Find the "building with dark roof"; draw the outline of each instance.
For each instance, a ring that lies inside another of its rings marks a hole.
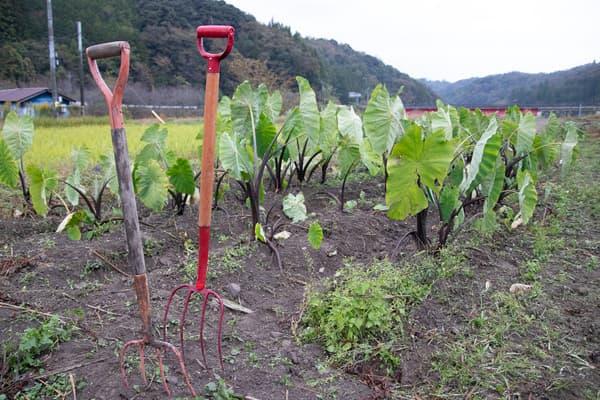
[[[2,107],[0,110],[0,116],[4,117],[3,113],[7,110],[17,110],[19,115],[27,115],[34,116],[36,112],[44,108],[49,108],[52,103],[52,94],[49,88],[45,87],[35,87],[31,88],[0,89],[0,104]],[[58,92],[58,111],[60,116],[69,116],[68,106],[75,104],[77,101]]]

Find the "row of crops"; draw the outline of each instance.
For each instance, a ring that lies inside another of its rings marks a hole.
[[[365,111],[360,115],[350,106],[329,103],[321,107],[308,81],[298,76],[299,102],[289,110],[282,110],[282,97],[278,90],[270,93],[264,84],[254,90],[248,82],[240,84],[231,98],[225,96],[220,100],[217,127],[217,196],[225,189],[224,180],[238,181],[252,217],[253,233],[268,244],[277,229],[264,229],[268,222],[262,206],[265,194],[271,191],[289,193],[288,199],[302,200],[293,193],[306,184],[324,184],[332,175],[341,181],[338,203],[343,210],[345,203],[344,192],[347,179],[358,171],[366,172],[385,183],[385,203],[376,208],[398,221],[416,215],[415,238],[420,247],[432,246],[426,227],[428,212],[434,208],[439,219],[436,246],[443,246],[454,229],[464,223],[466,208],[476,208],[476,224],[492,229],[502,220],[512,229],[529,222],[537,205],[540,182],[549,171],[567,172],[574,157],[578,133],[574,122],[561,122],[552,114],[542,129],[538,129],[536,117],[513,106],[502,119],[471,110],[438,103],[437,111],[427,113],[417,120],[409,119],[399,95],[391,95],[382,84],[374,88]],[[117,196],[114,161],[109,153],[92,162],[92,149],[82,146],[73,147],[70,171],[60,173],[39,162],[24,162],[25,156],[33,143],[34,129],[32,119],[11,113],[6,117],[0,142],[0,183],[21,193],[23,201],[44,217],[52,207],[60,206],[68,210],[61,226],[73,239],[81,238],[81,227],[106,223],[104,199],[107,194]],[[193,169],[199,162],[181,156],[167,147],[168,130],[164,126],[153,125],[142,134],[142,148],[132,159],[135,189],[140,201],[152,210],[161,211],[166,205],[182,215],[189,198],[195,194],[199,173]],[[318,247],[319,226],[313,225],[311,243]]]

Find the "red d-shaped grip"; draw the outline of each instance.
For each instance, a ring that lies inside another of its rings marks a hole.
[[[220,68],[219,65],[220,61],[226,57],[230,52],[233,46],[235,29],[231,26],[217,25],[209,25],[205,26],[199,26],[197,29],[197,45],[201,56],[208,61],[208,73],[218,73]],[[203,44],[203,38],[228,38],[226,49],[219,53],[210,53],[205,50]]]

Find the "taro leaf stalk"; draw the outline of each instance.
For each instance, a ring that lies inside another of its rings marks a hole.
[[[34,126],[31,117],[25,115],[19,117],[15,111],[11,111],[6,117],[2,132],[2,140],[0,140],[0,181],[10,187],[16,186],[16,179],[18,177],[23,197],[26,203],[30,203],[31,199],[31,195],[26,176],[26,170],[23,159],[25,154],[30,148],[32,144],[34,133]],[[15,176],[15,170],[18,172]]]
[[[394,146],[389,157],[389,173],[386,191],[386,202],[389,207],[388,216],[393,219],[404,219],[409,216],[417,215],[417,231],[415,235],[418,246],[422,248],[426,247],[429,241],[425,227],[428,207],[430,199],[438,199],[443,185],[446,179],[450,165],[454,157],[455,146],[453,140],[447,140],[443,131],[439,130],[424,137],[422,128],[415,123],[411,123],[400,140]]]

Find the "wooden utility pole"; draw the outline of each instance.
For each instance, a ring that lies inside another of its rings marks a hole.
[[[50,77],[51,81],[50,83],[52,95],[52,108],[54,109],[58,100],[58,94],[56,76],[56,57],[54,41],[53,21],[52,10],[52,0],[47,0],[47,7],[48,29],[49,53],[50,73]]]

